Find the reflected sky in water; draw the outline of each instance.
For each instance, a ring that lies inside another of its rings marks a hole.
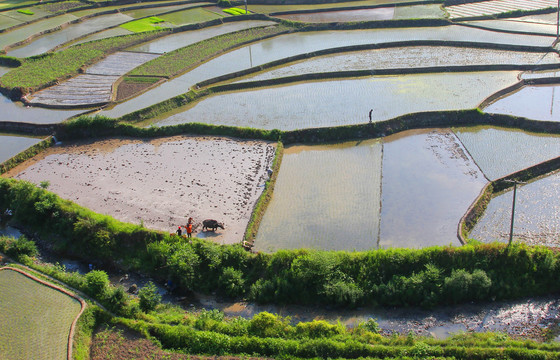
[[[479,102],[491,94],[517,81],[517,72],[485,72],[483,73],[448,73],[377,77],[304,83],[216,95],[205,99],[191,106],[175,110],[177,113],[157,122],[157,126],[172,125],[193,122],[271,129],[289,130],[316,127],[324,127],[364,123],[368,121],[369,110],[374,108],[373,121],[387,120],[405,114],[426,111],[468,109],[475,108]]]
[[[545,121],[560,121],[560,86],[526,86],[515,92],[500,99],[483,109],[486,113],[494,113],[511,115],[529,118],[529,119]]]
[[[25,150],[31,146],[36,144],[41,141],[41,139],[18,136],[14,136],[0,135],[0,163],[4,162],[12,157]]]
[[[513,241],[525,242],[531,245],[560,246],[560,171],[525,185],[518,186],[516,198],[516,202],[513,237]],[[499,241],[504,243],[509,240],[513,194],[513,188],[491,200],[484,214],[474,228],[469,237],[485,242]]]
[[[458,137],[487,177],[492,181],[547,160],[560,156],[560,135],[551,135],[539,133],[531,133],[520,130],[485,126],[466,128],[458,128],[454,130]]]

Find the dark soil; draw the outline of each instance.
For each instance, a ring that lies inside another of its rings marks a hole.
[[[168,351],[162,349],[138,333],[121,326],[111,328],[103,327],[97,330],[93,337],[90,352],[90,360],[104,360],[109,358],[117,360],[134,359],[140,360],[144,359],[163,360],[180,360],[184,359],[197,360],[264,360],[267,358],[226,356],[214,356],[208,357],[204,356],[181,354]]]
[[[117,87],[116,101],[120,101],[136,95],[153,85],[154,84],[148,83],[131,83],[123,82]]]

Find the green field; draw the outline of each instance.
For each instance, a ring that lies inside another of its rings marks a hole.
[[[65,359],[67,355],[68,336],[72,322],[79,312],[81,307],[79,302],[71,297],[51,288],[41,284],[13,270],[1,270],[0,275],[0,314],[2,314],[2,326],[0,326],[0,358],[5,359]]]

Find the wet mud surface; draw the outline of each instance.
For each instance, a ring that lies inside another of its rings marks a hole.
[[[193,217],[195,226],[193,235],[220,243],[236,243],[241,241],[255,203],[262,192],[264,183],[268,177],[266,170],[271,164],[274,154],[274,144],[258,141],[239,141],[227,138],[193,137],[180,136],[169,138],[142,141],[117,139],[70,144],[49,149],[41,155],[12,170],[8,175],[38,184],[42,181],[50,181],[49,190],[96,212],[110,215],[119,220],[137,224],[143,223],[147,228],[173,233],[178,225],[185,225],[187,217]],[[214,219],[225,223],[225,228],[203,233],[201,223],[205,219]]]

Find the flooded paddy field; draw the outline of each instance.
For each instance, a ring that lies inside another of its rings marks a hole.
[[[556,18],[553,23],[550,23],[526,20],[527,21],[520,20],[508,19],[506,20],[492,20],[476,21],[464,22],[467,24],[488,29],[507,31],[512,31],[528,33],[533,33],[555,35],[556,33]]]
[[[0,163],[5,161],[34,145],[41,141],[41,138],[36,138],[19,136],[5,135],[0,133]]]
[[[440,66],[456,66],[510,64],[514,65],[529,64],[560,64],[560,59],[557,54],[549,53],[533,53],[499,50],[442,46],[411,46],[407,47],[388,48],[344,53],[322,56],[276,68],[261,73],[253,76],[248,76],[239,82],[263,80],[312,73],[381,69],[418,68]]]
[[[516,202],[513,237],[513,241],[522,242],[532,245],[540,245],[556,247],[560,246],[560,193],[560,172],[556,172],[517,187]],[[513,188],[493,198],[490,202],[484,214],[470,233],[469,237],[485,242],[499,241],[508,243],[510,230]]]
[[[369,140],[361,142],[351,142],[335,145],[313,146],[294,146],[286,148],[276,183],[273,198],[262,221],[254,244],[256,250],[270,252],[282,249],[310,248],[334,250],[364,250],[376,248],[379,228],[381,197],[381,181],[382,143],[378,140]]]
[[[478,73],[447,73],[397,76],[384,76],[355,79],[299,83],[283,86],[264,88],[214,95],[194,104],[178,109],[155,123],[158,126],[195,122],[200,122],[221,125],[246,126],[258,128],[288,130],[367,123],[369,110],[374,108],[373,121],[387,120],[405,114],[426,111],[468,109],[475,108],[482,100],[499,90],[517,82],[517,72],[480,72]]]
[[[58,16],[38,21],[2,34],[0,37],[0,49],[4,48],[9,45],[22,41],[33,35],[40,33],[42,31],[48,30],[54,28],[63,24],[77,19],[77,17],[73,15],[69,14],[64,14]]]
[[[220,18],[226,16],[226,13],[219,13],[212,11],[215,8],[202,8],[198,7],[198,8],[179,11],[167,14],[161,15],[159,17],[164,20],[178,26],[187,24],[198,23],[212,20]]]
[[[469,206],[487,182],[483,175],[458,140],[450,130],[422,130],[406,132],[381,139],[346,143],[338,145],[304,146],[294,146],[286,149],[276,184],[273,198],[262,221],[255,243],[255,250],[271,252],[281,249],[312,248],[327,250],[364,250],[380,248],[401,247],[419,248],[436,245],[460,245],[457,235],[457,224]]]
[[[267,21],[240,21],[204,28],[199,30],[189,31],[173,34],[145,43],[129,48],[128,51],[145,52],[161,54],[168,52],[217,36],[237,31],[251,28],[276,24],[275,22]]]
[[[364,1],[346,1],[342,3],[303,4],[258,4],[249,4],[247,10],[258,13],[271,14],[285,12],[308,11],[330,9],[334,10],[341,7],[348,8],[356,7],[359,8],[383,6],[381,5],[404,4],[412,2],[415,0],[368,0]]]
[[[198,6],[202,3],[196,3],[192,4],[184,4],[163,6],[166,4],[161,4],[162,6],[155,7],[151,7],[139,9],[127,10],[125,9],[122,11],[124,14],[134,18],[141,18],[146,17],[163,14],[171,12],[175,12],[190,8],[194,6]]]
[[[486,106],[483,110],[488,113],[506,114],[516,116],[525,117],[529,119],[545,121],[560,121],[560,85],[554,86],[526,86],[515,92],[505,96]]]
[[[537,164],[560,156],[560,136],[540,133],[532,133],[521,130],[483,126],[463,128],[454,129],[454,132],[489,180],[495,180]]]
[[[111,117],[119,117],[184,93],[196,83],[229,73],[246,69],[290,56],[336,47],[408,40],[457,40],[533,46],[549,46],[555,39],[543,36],[535,36],[501,33],[471,28],[457,25],[450,26],[429,28],[413,28],[307,32],[283,35],[246,46],[219,56],[197,67],[186,73],[126,102],[109,109],[102,110],[102,114]]]
[[[457,224],[472,202],[478,195],[487,181],[472,159],[458,140],[450,130],[424,131],[409,131],[384,138],[381,226],[379,248],[398,247],[420,248],[436,245],[461,245],[457,237]]]
[[[24,122],[38,124],[44,124],[59,123],[71,117],[84,112],[84,110],[58,110],[35,107],[26,107],[20,102],[14,102],[4,96],[0,96],[0,121],[17,122]]]
[[[345,10],[335,10],[326,12],[290,14],[275,16],[278,18],[294,21],[317,23],[326,22],[342,22],[361,21],[384,20],[390,20],[394,18],[395,10],[395,6],[388,7],[369,9]]]
[[[268,177],[266,170],[271,164],[275,145],[259,141],[239,141],[226,138],[199,138],[179,136],[146,141],[118,139],[70,144],[51,148],[29,161],[10,171],[7,176],[11,176],[38,184],[42,181],[50,181],[49,189],[60,196],[97,212],[110,215],[119,220],[137,224],[143,222],[146,227],[167,232],[174,232],[178,225],[185,225],[187,215],[195,220],[195,236],[226,244],[237,243],[241,241],[255,203],[262,192],[264,182]],[[205,219],[215,219],[225,223],[225,229],[206,233],[202,232],[201,222]]]
[[[133,18],[123,14],[117,13],[88,19],[76,24],[72,24],[65,28],[42,36],[24,46],[7,51],[7,55],[22,58],[42,54],[52,49],[57,46],[73,40],[84,35],[95,32],[133,20]]]

